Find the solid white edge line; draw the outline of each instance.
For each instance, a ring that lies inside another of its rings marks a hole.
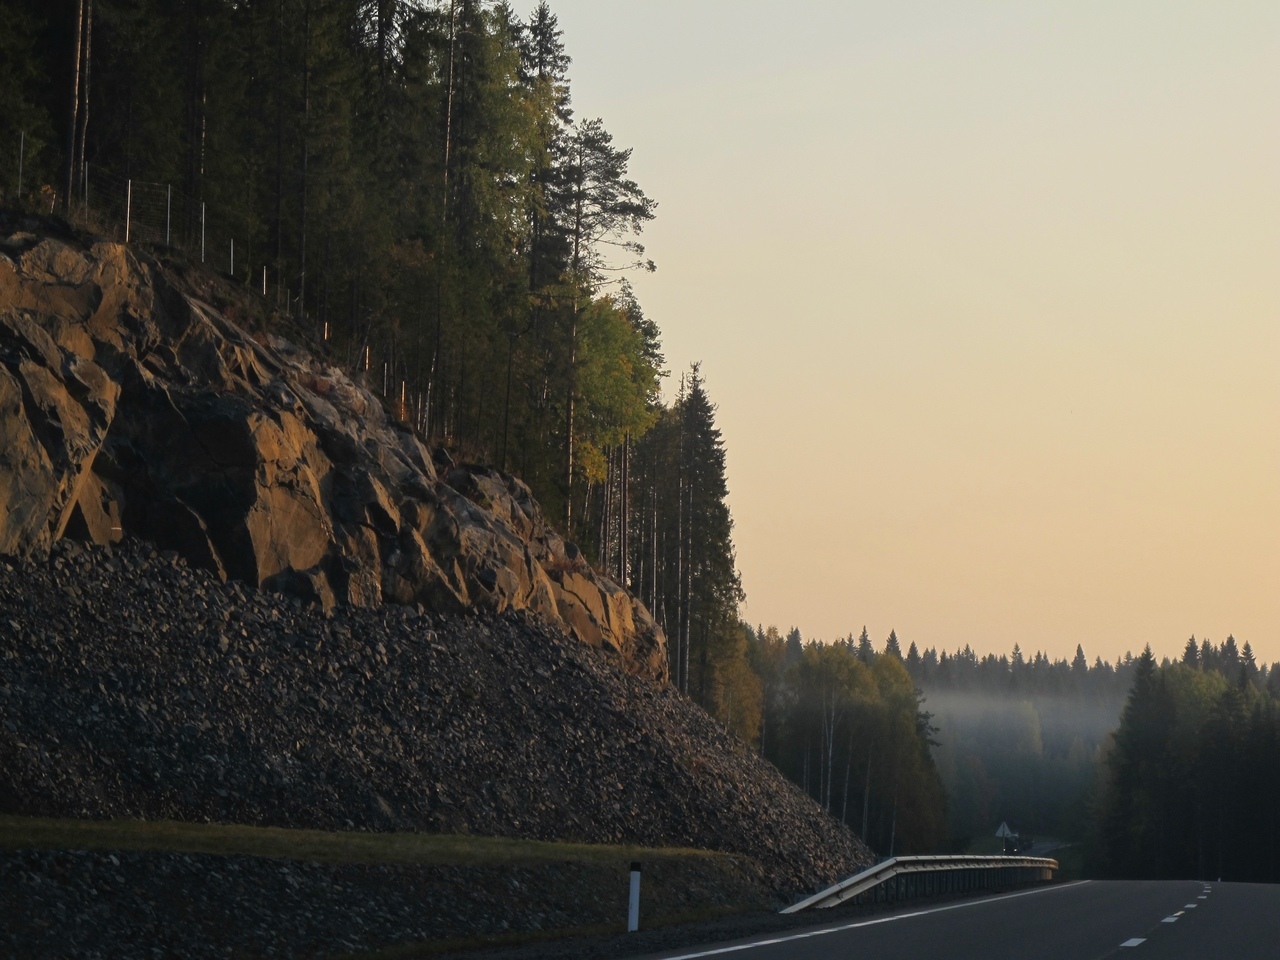
[[[1087,884],[1092,881],[1081,880],[1065,884],[1041,888],[940,907],[900,914],[794,934],[712,949],[663,957],[662,960],[689,960],[744,951],[761,947],[819,936],[942,912],[993,903],[1005,900]]]

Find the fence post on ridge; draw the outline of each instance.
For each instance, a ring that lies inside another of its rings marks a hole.
[[[166,237],[165,242],[166,246],[171,245],[171,206],[172,186],[168,183],[166,197]]]
[[[127,180],[126,205],[125,230],[125,242],[128,243],[130,238],[131,197],[132,191],[132,179]]]
[[[205,263],[205,233],[206,211],[206,204],[202,200],[201,207],[201,262]]]

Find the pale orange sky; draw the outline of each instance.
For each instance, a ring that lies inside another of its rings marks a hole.
[[[893,627],[906,645],[1038,650],[1069,657],[1077,643],[1109,659],[1150,642],[1158,654],[1177,655],[1188,636],[1249,640],[1260,659],[1280,661],[1280,3],[1270,2],[809,2],[558,0],[578,116],[601,116],[621,144],[633,147],[632,174],[661,206],[646,239],[659,272],[635,281],[644,308],[660,325],[671,370],[700,359],[724,430],[746,619],[829,640],[867,626],[878,645]]]

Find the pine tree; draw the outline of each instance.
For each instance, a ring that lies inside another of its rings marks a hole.
[[[911,641],[905,661],[909,673],[913,679],[918,680],[920,675],[922,659],[915,642]]]
[[[865,664],[869,665],[875,660],[875,655],[865,624],[858,639],[857,651],[859,659]]]
[[[1195,638],[1193,635],[1187,642],[1183,654],[1181,662],[1186,666],[1193,669],[1197,668],[1200,663],[1199,649]]]

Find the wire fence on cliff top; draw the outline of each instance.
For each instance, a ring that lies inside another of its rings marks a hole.
[[[87,164],[81,173],[79,194],[73,202],[73,210],[116,239],[125,242],[159,244],[182,250],[188,257],[243,283],[258,286],[254,281],[260,280],[262,294],[267,292],[267,265],[255,264],[247,227],[229,221],[202,201],[166,184],[126,178]]]
[[[87,163],[78,172],[69,214],[97,231],[119,242],[152,244],[182,251],[187,257],[255,290],[265,297],[274,294],[275,308],[293,316],[301,316],[301,276],[284,276],[251,248],[249,225],[223,216],[204,201],[167,184],[127,178]],[[427,393],[410,385],[408,371],[393,342],[375,349],[367,335],[351,345],[356,351],[349,364],[361,381],[394,402],[398,417],[426,433],[428,427],[430,402]],[[50,213],[58,203],[58,194],[46,185],[36,195],[22,177],[23,140],[15,152],[16,169],[8,172],[0,196],[10,195],[22,202],[25,197],[38,205],[48,202]],[[327,342],[330,338],[329,323],[321,319],[317,336]]]

